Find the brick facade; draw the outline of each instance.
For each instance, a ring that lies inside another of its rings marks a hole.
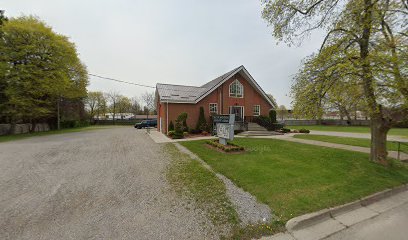
[[[250,116],[254,116],[253,111],[254,105],[260,105],[260,115],[267,115],[273,106],[266,100],[264,96],[259,93],[239,72],[226,81],[220,86],[205,97],[196,104],[190,103],[174,103],[160,102],[159,99],[157,103],[158,115],[158,131],[165,133],[167,132],[167,125],[171,120],[174,123],[180,113],[184,112],[188,113],[187,124],[190,128],[195,128],[198,120],[200,106],[204,108],[205,117],[209,122],[210,114],[210,103],[217,103],[218,114],[229,114],[229,110],[231,106],[242,106],[244,111],[243,115],[246,117]],[[229,86],[234,80],[238,80],[242,84],[244,89],[242,98],[230,97],[229,94]]]

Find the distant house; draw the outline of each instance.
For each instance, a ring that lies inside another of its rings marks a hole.
[[[148,117],[146,114],[138,114],[136,115],[132,113],[116,113],[115,116],[115,120],[144,120],[148,118],[151,119],[157,118],[157,115],[150,115],[149,113]],[[94,119],[97,120],[113,120],[113,113],[105,113],[104,115],[96,116],[94,116]]]
[[[236,124],[241,124],[251,121],[255,116],[264,115],[268,115],[269,110],[273,108],[274,104],[264,91],[251,76],[244,66],[240,66],[230,71],[199,87],[195,86],[175,85],[158,83],[156,86],[156,91],[158,130],[164,133],[167,133],[170,120],[174,123],[180,113],[185,112],[188,114],[187,125],[191,128],[195,128],[198,119],[200,106],[204,108],[206,118],[208,122],[212,114],[236,114]]]

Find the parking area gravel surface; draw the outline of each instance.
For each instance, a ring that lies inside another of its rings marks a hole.
[[[163,150],[162,145],[154,143],[144,130],[136,130],[131,127],[114,127],[106,129],[37,137],[11,142],[0,143],[0,239],[216,239],[210,225],[204,215],[177,197],[168,184],[164,173],[169,163],[170,159]]]

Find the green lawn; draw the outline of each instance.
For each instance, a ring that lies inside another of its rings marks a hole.
[[[233,142],[246,147],[246,152],[241,154],[228,154],[215,151],[205,147],[205,141],[190,141],[181,143],[199,156],[217,171],[228,177],[236,184],[257,197],[262,202],[268,204],[275,213],[284,221],[296,216],[352,201],[378,191],[408,182],[408,167],[394,161],[390,167],[384,167],[368,160],[368,154],[328,148],[273,139],[259,139],[239,138]]]
[[[305,128],[310,130],[321,131],[332,131],[341,132],[362,133],[370,133],[370,128],[365,126],[332,126],[316,125],[313,125],[309,126],[286,126],[287,128],[294,129],[298,129]],[[390,130],[388,134],[391,135],[397,135],[401,136],[408,137],[408,128],[394,128]]]
[[[371,144],[370,139],[357,138],[343,137],[334,136],[316,135],[302,134],[301,134],[294,135],[294,138],[298,138],[303,139],[320,141],[325,142],[342,144],[356,146],[365,147],[369,148]],[[398,145],[397,143],[392,141],[388,141],[387,144],[387,149],[393,151],[397,151],[398,149]],[[404,144],[400,144],[400,150],[408,153],[408,145]]]
[[[45,132],[25,133],[24,134],[8,135],[0,136],[0,143],[3,142],[13,141],[18,140],[25,139],[30,137],[43,136],[48,135],[59,134],[77,132],[101,129],[107,128],[108,127],[98,126],[88,126],[90,127],[85,127],[71,128],[59,130],[54,130]]]

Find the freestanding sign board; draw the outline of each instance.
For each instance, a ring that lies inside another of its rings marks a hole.
[[[234,128],[235,114],[230,114],[228,115],[217,115],[213,116],[213,121],[215,125],[216,129],[216,133],[219,138],[219,142],[224,145],[228,144],[227,143],[227,140],[233,140],[234,134]]]

